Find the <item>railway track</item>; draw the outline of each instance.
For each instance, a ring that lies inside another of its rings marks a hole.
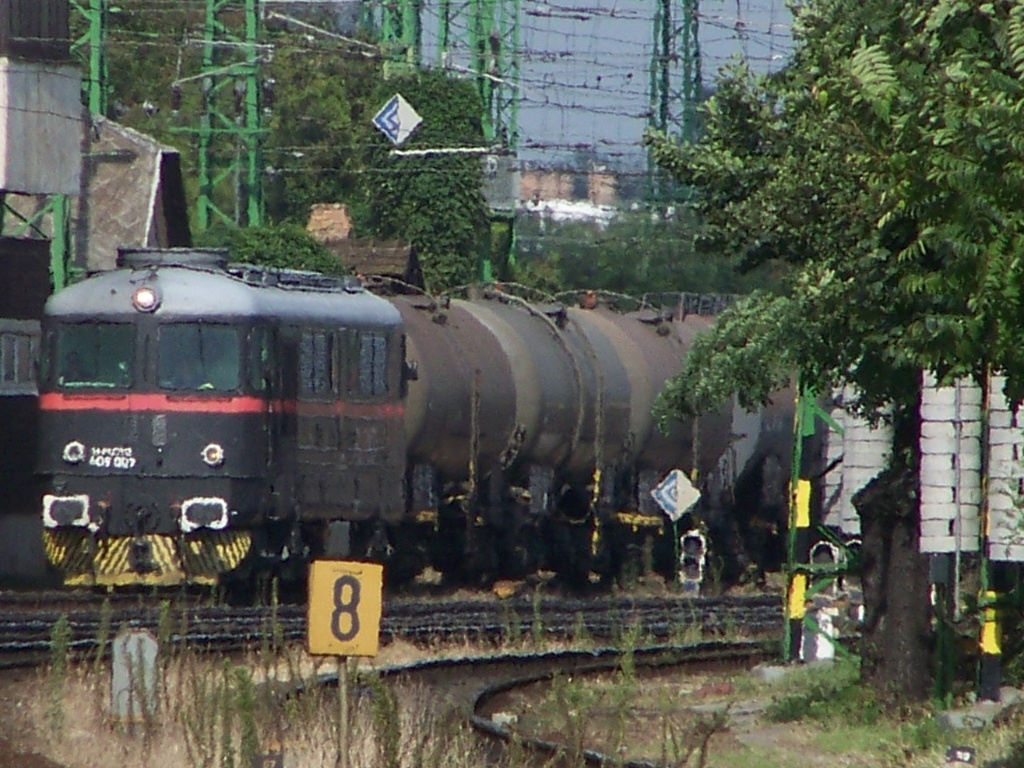
[[[633,641],[664,642],[692,633],[702,636],[741,633],[753,637],[782,631],[782,610],[778,596],[722,598],[560,599],[497,601],[490,600],[388,601],[384,606],[381,628],[382,641],[397,639],[418,643],[466,639],[482,643],[530,637],[547,640],[588,638],[617,641],[632,633]],[[66,628],[60,641],[72,656],[101,656],[108,652],[113,635],[123,627],[150,630],[165,644],[224,651],[301,641],[306,635],[306,608],[298,605],[241,608],[209,605],[140,605],[137,600],[126,605],[109,599],[54,607],[35,605],[14,608],[0,601],[0,667],[41,662],[53,651],[57,627]]]
[[[516,743],[517,766],[580,766],[584,764],[625,768],[667,768],[642,760],[624,760],[618,755],[605,755],[595,750],[549,740],[510,721],[505,713],[505,699],[517,690],[544,684],[561,675],[576,678],[621,670],[625,649],[599,646],[592,649],[567,649],[439,658],[376,669],[374,673],[395,683],[406,683],[429,690],[439,707],[455,705],[456,710],[467,713],[469,723],[481,738],[498,747],[498,751],[491,751],[493,765],[508,764],[500,757],[503,744]],[[652,644],[628,650],[633,674],[670,676],[674,679],[702,673],[733,674],[750,669],[756,664],[778,659],[779,649],[773,640],[719,640],[687,644]],[[338,674],[326,673],[317,678],[319,687],[337,687]]]
[[[500,717],[500,699],[516,689],[551,681],[558,675],[570,672],[576,677],[613,671],[621,667],[622,656],[621,652],[608,650],[589,658],[574,658],[567,664],[555,658],[544,659],[548,667],[525,671],[520,667],[515,675],[508,675],[478,690],[472,702],[470,723],[477,732],[504,744],[514,742],[534,757],[534,763],[541,766],[572,765],[615,766],[619,768],[671,768],[645,760],[624,760],[621,755],[604,754],[596,750],[551,740],[518,728]],[[704,672],[737,672],[778,657],[778,650],[760,641],[715,641],[688,645],[653,646],[637,649],[630,654],[636,670],[658,670],[663,674],[683,676]]]

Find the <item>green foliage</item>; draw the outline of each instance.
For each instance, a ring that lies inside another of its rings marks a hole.
[[[475,281],[478,258],[488,239],[488,211],[480,189],[481,178],[480,159],[476,155],[443,154],[397,157],[390,154],[394,148],[384,136],[369,136],[361,203],[353,206],[357,231],[382,237],[404,239],[416,248],[428,290],[436,292]],[[444,73],[430,71],[378,83],[370,102],[381,106],[396,93],[400,93],[424,119],[422,123],[400,149],[404,150],[479,147],[485,143],[480,118],[482,111],[478,94],[471,82],[448,78]]]
[[[61,732],[65,721],[64,704],[64,690],[68,673],[71,633],[69,620],[66,614],[61,614],[51,629],[50,638],[49,699],[47,710],[47,720],[52,730],[56,732]]]
[[[712,260],[696,252],[692,246],[698,223],[689,211],[682,210],[667,218],[648,212],[622,212],[605,226],[589,222],[555,222],[537,217],[526,217],[520,220],[517,235],[519,249],[516,280],[551,292],[576,289],[600,289],[639,297],[647,293],[681,291],[701,293],[745,293],[766,282],[766,269],[760,269],[756,274],[742,275],[737,271],[738,261],[726,259]]]
[[[828,724],[852,726],[876,724],[882,714],[882,709],[877,700],[875,690],[858,683],[856,665],[849,663],[839,663],[826,668],[817,668],[803,676],[801,686],[796,690],[774,699],[766,710],[766,716],[774,722],[790,722],[811,719]]]
[[[334,256],[320,243],[309,235],[304,228],[294,224],[284,224],[261,227],[239,228],[220,226],[212,228],[196,238],[196,244],[202,247],[227,248],[233,261],[287,269],[316,271],[328,274],[342,274],[346,271],[340,260]]]
[[[92,667],[93,671],[99,670],[103,664],[112,633],[112,618],[113,612],[111,603],[109,598],[105,598],[100,608],[100,617],[97,629],[95,652],[92,661]],[[160,640],[162,645],[164,640]]]
[[[279,31],[267,36],[275,46],[274,60],[267,74],[275,80],[273,105],[266,126],[268,133],[264,154],[269,170],[266,188],[268,218],[274,221],[292,221],[304,226],[314,203],[344,201],[357,206],[361,203],[366,142],[376,139],[370,119],[379,106],[372,101],[376,85],[382,78],[378,59],[343,54],[331,46],[311,46],[308,40],[289,32]]]
[[[544,627],[542,617],[542,603],[540,590],[536,590],[532,597],[532,618],[530,631],[533,645],[538,648],[543,647],[544,641]]]
[[[372,693],[371,712],[371,720],[378,752],[378,759],[376,764],[382,768],[399,768],[401,755],[402,733],[397,694],[385,684],[379,676],[371,676],[367,682]]]
[[[767,403],[772,394],[785,386],[792,374],[796,362],[792,351],[792,340],[800,335],[798,304],[788,297],[757,293],[742,299],[719,316],[714,334],[704,334],[697,337],[688,355],[687,364],[680,375],[670,380],[656,402],[655,414],[665,426],[679,413],[697,413],[711,411],[720,407],[734,391],[744,407],[752,411]]]
[[[708,392],[739,393],[755,401],[776,385],[780,364],[753,364],[751,350],[769,351],[822,391],[847,380],[863,394],[860,409],[871,414],[883,403],[911,404],[919,369],[931,369],[942,379],[1002,369],[1009,377],[1007,394],[1016,402],[1024,395],[1024,299],[1021,294],[1024,242],[1024,144],[1019,127],[1024,104],[1022,11],[1012,0],[979,4],[933,0],[905,5],[876,0],[818,0],[800,5],[794,16],[795,51],[791,67],[773,78],[756,79],[741,65],[729,71],[705,109],[706,134],[697,146],[679,146],[662,135],[647,136],[659,163],[696,191],[694,208],[702,223],[698,249],[727,259],[741,253],[746,267],[765,263],[788,264],[786,302],[761,298],[742,304],[720,324],[664,398],[662,416],[713,401]],[[712,364],[704,382],[699,367],[708,365],[711,350],[734,360]]]
[[[252,765],[261,750],[259,729],[256,717],[256,701],[255,688],[250,670],[244,667],[235,667],[234,672],[235,701],[240,719],[240,765],[245,766]]]

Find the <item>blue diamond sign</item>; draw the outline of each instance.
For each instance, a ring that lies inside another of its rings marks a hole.
[[[413,108],[400,94],[396,94],[380,109],[373,119],[373,123],[394,145],[401,145],[422,121],[421,117]]]
[[[654,499],[673,523],[677,521],[699,501],[700,493],[692,484],[684,472],[678,469],[673,469],[651,492]]]

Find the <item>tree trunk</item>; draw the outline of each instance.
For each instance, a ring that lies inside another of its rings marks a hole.
[[[891,705],[922,701],[929,696],[932,677],[932,642],[928,558],[919,552],[919,489],[917,466],[917,421],[914,417],[897,426],[893,449],[893,466],[882,473],[855,496],[854,502],[860,514],[862,536],[861,571],[865,616],[862,632],[861,680],[877,690],[882,702]],[[899,456],[913,456],[909,463],[900,461]]]

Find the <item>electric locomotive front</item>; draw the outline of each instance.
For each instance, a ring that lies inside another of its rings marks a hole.
[[[43,499],[44,544],[49,559],[64,575],[66,583],[87,585],[209,583],[238,566],[252,546],[252,529],[269,505],[267,421],[269,406],[265,368],[269,341],[250,288],[221,272],[227,261],[219,252],[175,251],[159,259],[149,251],[121,252],[118,270],[92,277],[53,296],[45,306],[40,376],[41,441],[38,468],[50,486]]]

